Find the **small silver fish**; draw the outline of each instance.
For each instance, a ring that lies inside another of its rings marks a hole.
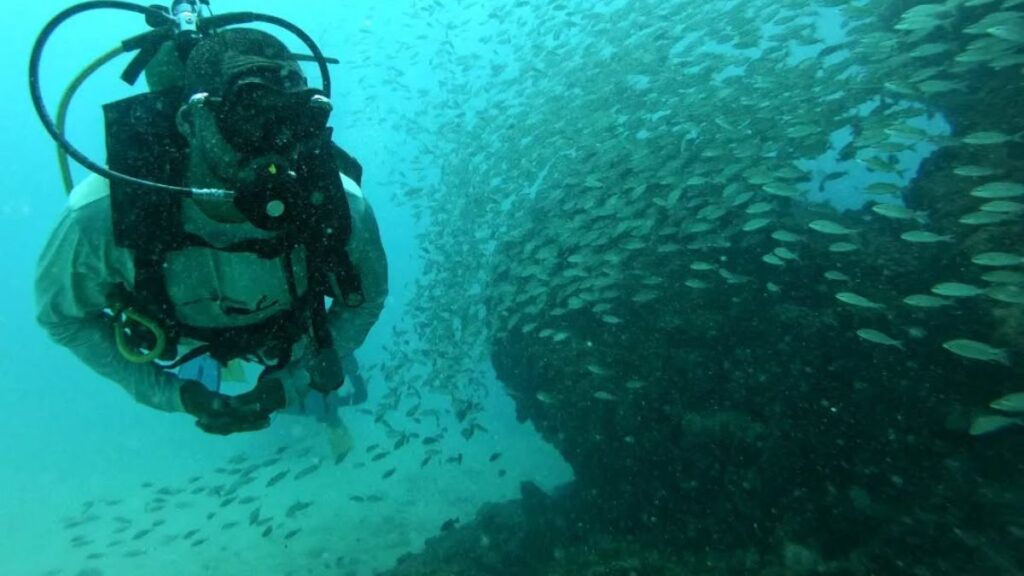
[[[892,346],[900,349],[905,350],[904,346],[902,342],[894,339],[879,331],[871,329],[860,329],[855,332],[861,338],[870,342],[888,346]]]
[[[999,415],[984,415],[975,418],[970,427],[969,432],[972,436],[977,436],[989,434],[1015,426],[1024,426],[1024,418],[1016,418]]]
[[[845,227],[840,224],[827,220],[816,220],[807,225],[809,228],[820,233],[828,235],[847,235],[855,233],[856,231]]]
[[[1006,412],[1017,413],[1024,413],[1024,392],[1015,392],[1002,397],[994,401],[990,405],[992,408]]]
[[[839,300],[844,303],[854,306],[871,309],[880,309],[884,308],[884,305],[876,303],[864,297],[852,292],[840,292],[834,295]]]
[[[957,355],[967,358],[981,361],[998,363],[1006,366],[1010,366],[1010,362],[1008,354],[1005,350],[997,348],[985,343],[968,339],[955,339],[944,343],[943,347]]]

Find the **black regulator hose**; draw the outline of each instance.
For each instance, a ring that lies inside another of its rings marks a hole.
[[[123,1],[113,0],[94,0],[73,6],[59,13],[49,21],[37,38],[31,54],[29,66],[29,86],[34,107],[44,127],[50,135],[67,153],[70,157],[89,170],[110,180],[117,180],[137,185],[150,187],[170,192],[194,195],[196,191],[192,189],[161,184],[140,179],[113,171],[93,161],[72,145],[56,126],[45,105],[43,98],[39,79],[42,54],[46,44],[56,29],[70,18],[88,11],[103,9],[114,9],[137,13],[146,16],[157,16],[167,19],[167,15],[155,9]]]
[[[157,6],[144,6],[121,0],[94,0],[81,3],[64,10],[51,19],[40,33],[33,46],[29,64],[29,86],[33,105],[44,127],[52,138],[65,153],[87,169],[112,181],[116,180],[139,186],[191,196],[203,195],[228,198],[234,193],[223,190],[206,190],[167,185],[140,179],[114,171],[95,162],[71,144],[49,114],[44,101],[39,79],[42,54],[48,41],[56,29],[72,17],[90,11],[104,9],[122,10],[143,15],[155,29],[123,41],[119,53],[126,53],[131,51],[152,49],[158,40],[173,38],[176,33],[176,20]],[[224,27],[255,22],[261,22],[285,29],[300,39],[309,49],[321,75],[324,95],[330,99],[332,85],[327,60],[314,40],[298,26],[280,17],[252,12],[237,12],[205,17],[198,21],[197,28],[201,35]]]

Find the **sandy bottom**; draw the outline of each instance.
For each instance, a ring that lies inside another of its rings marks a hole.
[[[342,464],[335,464],[323,425],[308,418],[281,416],[268,431],[228,438],[209,437],[195,430],[185,417],[161,415],[124,401],[124,415],[114,421],[97,414],[82,416],[82,422],[51,424],[42,435],[14,439],[17,448],[7,456],[0,482],[0,574],[38,576],[216,575],[220,576],[337,575],[366,576],[390,567],[400,555],[416,551],[450,519],[472,520],[480,504],[517,497],[519,482],[531,479],[547,489],[572,478],[568,465],[527,426],[515,423],[509,403],[493,405],[481,419],[490,430],[465,441],[455,420],[441,423],[449,428],[438,455],[421,468],[428,447],[418,438],[394,452],[395,439],[368,415],[351,411],[344,413],[356,445]],[[241,478],[254,478],[234,492],[234,501],[210,492],[214,486],[226,490]],[[407,423],[407,430],[431,434],[436,428]],[[288,476],[268,488],[269,479],[287,469]],[[319,467],[300,480],[294,475],[319,463]],[[462,464],[444,461],[462,453]],[[371,457],[383,451],[391,454],[375,462]],[[375,443],[381,448],[366,452]]]

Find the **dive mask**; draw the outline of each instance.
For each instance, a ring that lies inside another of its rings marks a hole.
[[[287,152],[300,142],[317,137],[326,129],[329,116],[333,108],[331,101],[320,90],[309,88],[286,90],[258,77],[245,77],[231,84],[221,97],[205,96],[201,101],[213,111],[219,130],[229,144],[242,155],[251,156]]]

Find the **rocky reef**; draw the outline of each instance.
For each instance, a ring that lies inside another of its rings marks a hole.
[[[826,205],[778,199],[786,193],[764,186],[774,207],[770,229],[735,210],[742,203],[726,183],[742,171],[746,186],[762,183],[745,168],[761,157],[785,180],[777,159],[819,154],[822,150],[776,147],[731,163],[713,142],[694,151],[654,136],[609,160],[610,152],[576,159],[571,169],[555,162],[545,187],[498,239],[486,295],[491,359],[522,420],[529,420],[574,468],[576,480],[566,491],[544,496],[526,484],[522,500],[486,507],[475,521],[431,541],[424,554],[404,559],[390,574],[713,575],[1023,574],[1024,570],[1024,427],[989,435],[969,435],[971,423],[996,397],[1020,390],[1024,373],[1019,364],[971,360],[943,349],[942,342],[978,334],[1019,359],[1024,352],[1024,305],[993,297],[959,298],[942,311],[900,303],[909,294],[923,294],[942,281],[983,283],[971,257],[988,252],[1020,253],[1024,231],[1017,218],[990,225],[966,225],[960,220],[981,204],[954,168],[988,166],[1005,182],[1024,182],[1024,145],[1011,138],[997,146],[964,146],[962,135],[999,129],[1001,137],[1021,130],[1020,67],[1000,70],[956,69],[961,85],[922,97],[931,113],[944,116],[956,136],[932,139],[939,146],[898,194],[901,205],[917,213],[918,225],[945,237],[926,248],[901,239],[909,220],[884,217],[867,206],[840,213]],[[867,77],[857,85],[901,88],[894,75],[918,71],[912,63],[875,65],[900,59],[892,50],[879,49],[892,27],[920,25],[901,17],[915,3],[878,1],[887,9],[856,31],[866,38],[854,52]],[[838,247],[816,235],[814,223],[827,220],[842,240],[855,237],[854,248]],[[692,174],[695,166],[708,166],[680,198],[666,172]],[[955,53],[969,44],[960,38],[930,43],[928,49]],[[881,345],[857,336],[868,328],[898,335]],[[773,231],[785,230],[793,248],[780,259]],[[848,306],[840,295],[852,286],[869,301]],[[961,28],[974,12],[955,12],[950,29]],[[881,94],[879,117],[900,96]],[[853,118],[854,139],[871,130]],[[717,125],[733,133],[743,117]],[[744,145],[733,136],[732,154]],[[925,38],[911,33],[910,47]]]

